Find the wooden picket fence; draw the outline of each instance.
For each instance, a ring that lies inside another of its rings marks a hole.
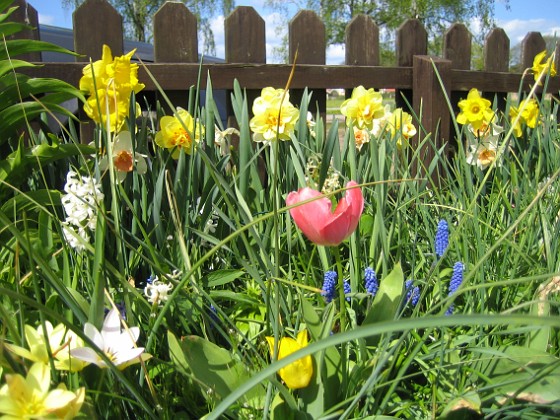
[[[350,89],[359,85],[376,88],[396,89],[396,104],[410,103],[426,131],[432,133],[435,144],[439,147],[451,138],[451,118],[445,95],[451,98],[453,104],[475,86],[489,98],[497,98],[501,107],[508,92],[528,91],[534,82],[532,76],[509,72],[510,40],[501,28],[493,29],[486,38],[484,48],[484,71],[471,71],[471,34],[463,24],[454,24],[445,32],[442,57],[427,56],[427,33],[420,21],[413,19],[404,22],[396,32],[396,66],[388,67],[380,66],[379,27],[368,17],[363,15],[355,16],[346,28],[345,65],[326,65],[326,41],[324,24],[312,10],[301,10],[289,23],[289,56],[292,60],[297,49],[297,64],[291,85],[292,97],[297,98],[298,90],[307,87],[315,93],[313,99],[323,111],[326,107],[325,89],[334,88]],[[203,64],[201,86],[206,86],[206,78],[209,74],[214,89],[232,89],[235,78],[253,97],[265,86],[284,87],[292,68],[292,64],[266,64],[265,22],[253,8],[239,6],[225,20],[225,64]],[[165,91],[185,91],[196,83],[199,75],[197,25],[196,17],[180,2],[166,2],[153,18],[154,63],[148,63],[140,69],[139,78],[146,86],[146,91],[156,91],[156,86],[146,72],[150,72]],[[106,0],[87,0],[73,14],[74,39],[75,51],[80,54],[75,63],[47,63],[28,72],[39,77],[54,77],[78,86],[85,61],[100,59],[103,44],[109,45],[115,55],[123,54],[123,31],[122,18]],[[521,68],[530,68],[535,55],[546,48],[545,41],[539,32],[529,32],[522,42]],[[23,0],[17,0],[20,6],[19,17],[37,27],[37,12]],[[560,77],[553,77],[548,84],[548,92],[560,91]],[[433,159],[433,147],[427,147],[421,154],[425,163]],[[28,31],[24,36],[31,38],[40,38],[36,31]],[[559,69],[560,48],[556,46],[556,64]],[[26,59],[41,61],[38,55]]]

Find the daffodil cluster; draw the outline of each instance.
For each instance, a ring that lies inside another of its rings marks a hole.
[[[408,146],[409,139],[416,135],[417,131],[412,121],[412,116],[400,108],[391,111],[389,105],[383,105],[383,98],[380,92],[376,91],[372,88],[366,89],[362,86],[358,86],[353,91],[351,97],[343,102],[340,108],[341,112],[346,118],[346,124],[353,129],[355,144],[357,149],[361,150],[364,144],[369,143],[372,137],[378,137],[384,132],[388,132],[395,141],[399,149],[404,146]]]
[[[190,155],[194,152],[195,146],[205,134],[205,129],[198,119],[195,120],[191,114],[185,109],[178,107],[174,116],[165,116],[160,119],[160,131],[156,132],[155,140],[156,144],[161,147],[170,150],[174,159],[178,159],[180,154],[181,150]]]
[[[130,109],[130,102],[131,94],[139,92],[146,86],[138,81],[138,65],[130,62],[135,50],[131,51],[125,55],[113,58],[111,50],[108,46],[104,44],[102,54],[102,59],[94,62],[84,67],[82,77],[79,83],[80,90],[85,91],[88,95],[84,110],[88,116],[97,123],[107,127],[110,132],[115,132],[121,129]],[[140,106],[136,102],[136,116],[140,115],[141,111]]]
[[[101,185],[92,178],[88,176],[82,176],[71,170],[67,173],[67,182],[64,188],[66,194],[62,197],[61,201],[67,216],[65,220],[62,224],[64,236],[70,246],[79,251],[85,250],[85,244],[89,242],[89,232],[95,231],[97,220],[97,215],[99,202],[103,200],[104,196],[101,190]]]
[[[250,121],[250,128],[253,133],[253,140],[256,142],[272,142],[278,140],[290,140],[291,136],[295,130],[295,126],[299,119],[299,111],[292,104],[289,100],[289,93],[283,89],[275,89],[271,87],[267,87],[261,90],[261,96],[255,99],[252,109],[253,116]]]

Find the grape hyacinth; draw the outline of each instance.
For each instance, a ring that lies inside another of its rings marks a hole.
[[[373,296],[375,296],[378,290],[379,286],[378,280],[375,272],[372,267],[367,267],[364,272],[364,276],[365,286],[366,291]]]
[[[464,264],[461,262],[456,262],[454,265],[449,287],[448,293],[448,297],[452,296],[457,291],[461,284],[463,280]],[[454,309],[454,305],[452,304],[446,311],[445,315],[451,315]]]
[[[416,306],[418,303],[420,296],[420,290],[419,286],[413,286],[413,280],[410,279],[405,282],[406,298],[406,303],[410,302],[412,306]]]
[[[445,252],[448,246],[449,242],[449,230],[447,220],[441,219],[438,224],[435,237],[435,253],[438,258],[441,258]]]
[[[344,281],[343,285],[344,289],[344,294],[347,295],[351,293],[351,286],[349,282],[348,281]],[[346,300],[349,301],[350,301],[350,297],[346,297]]]
[[[325,297],[327,303],[331,302],[334,298],[336,293],[337,273],[334,271],[327,271],[324,275],[324,281],[321,295]]]

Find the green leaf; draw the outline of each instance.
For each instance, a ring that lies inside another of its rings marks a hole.
[[[213,287],[222,286],[236,280],[246,273],[242,270],[232,269],[225,269],[211,272],[206,278],[206,287]]]
[[[404,275],[399,262],[388,276],[381,280],[380,285],[371,307],[362,325],[372,324],[395,319],[395,317],[399,309],[403,293]],[[368,345],[373,346],[379,342],[380,336],[368,337],[366,341]]]
[[[246,367],[232,357],[230,352],[200,337],[194,336],[187,336],[179,342],[172,343],[175,361],[186,362],[190,370],[200,384],[204,394],[208,395],[208,390],[212,390],[211,395],[220,399],[228,395],[242,384],[251,378],[251,373]],[[265,387],[257,386],[244,396],[244,401],[256,408],[261,406],[265,395]],[[178,355],[177,343],[183,353],[183,357]],[[168,338],[173,336],[168,334]]]
[[[26,61],[14,59],[15,60],[6,61],[0,61],[0,78],[1,78],[8,73],[18,68],[29,67],[39,67],[35,65]],[[4,82],[3,79],[2,82]]]
[[[9,199],[0,207],[0,211],[9,214],[12,212],[20,212],[34,210],[38,208],[49,206],[52,204],[56,205],[60,205],[60,200],[62,195],[60,191],[56,190],[38,190],[34,191],[30,191],[25,193],[20,193]]]
[[[0,50],[0,60],[4,60],[15,57],[19,55],[34,52],[50,51],[77,56],[80,55],[64,48],[47,42],[27,39],[16,39],[5,41],[5,45]],[[9,55],[5,52],[9,50]]]
[[[481,408],[481,400],[478,394],[474,391],[470,391],[463,395],[453,399],[446,406],[441,416],[442,419],[449,420],[474,419],[482,417]]]

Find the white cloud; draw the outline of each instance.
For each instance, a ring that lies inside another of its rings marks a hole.
[[[510,42],[512,46],[521,42],[529,32],[539,31],[543,35],[553,35],[554,31],[558,31],[559,27],[559,23],[555,21],[541,18],[542,19],[530,19],[524,20],[520,19],[516,19],[505,21],[498,21],[496,26],[503,28],[510,39]]]
[[[57,21],[55,17],[51,15],[39,14],[38,15],[38,20],[40,24],[42,24],[54,26]]]

